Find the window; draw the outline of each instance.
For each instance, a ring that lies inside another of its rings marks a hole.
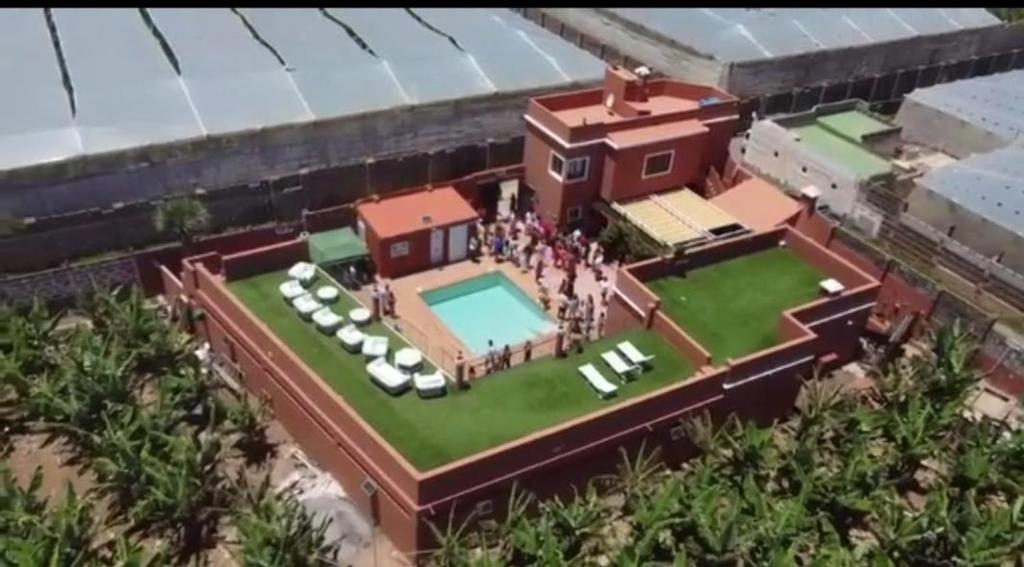
[[[550,174],[560,181],[567,183],[582,181],[586,179],[588,175],[590,158],[586,156],[566,159],[552,151],[549,166]]]
[[[564,159],[556,153],[552,152],[551,156],[550,165],[550,172],[557,178],[561,179],[564,166]]]
[[[642,178],[649,178],[664,175],[670,172],[674,158],[674,151],[669,151],[647,155],[645,158]]]
[[[391,244],[390,255],[391,258],[396,258],[404,256],[409,254],[410,246],[408,241],[403,241]]]
[[[576,222],[582,219],[582,206],[576,206],[568,209],[566,217],[568,223]]]

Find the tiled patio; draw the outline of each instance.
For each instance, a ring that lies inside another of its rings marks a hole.
[[[495,271],[500,271],[528,294],[539,305],[539,286],[535,283],[532,269],[523,270],[508,262],[495,262],[491,256],[483,256],[478,263],[467,260],[392,280],[381,280],[381,285],[386,281],[395,294],[397,319],[389,319],[390,323],[447,372],[454,372],[454,361],[460,349],[469,360],[470,351],[434,313],[419,294]],[[600,288],[591,269],[581,266],[577,270],[576,288],[581,297],[593,293],[597,307],[594,321],[604,309],[600,304]],[[557,288],[565,276],[563,271],[547,265],[543,278],[552,300],[548,314],[555,320],[557,313]],[[534,340],[533,358],[553,354],[553,341],[549,338]],[[367,306],[372,305],[371,286],[365,286],[355,295]],[[611,288],[614,284],[616,265],[606,265],[601,268]],[[514,364],[522,360],[518,353],[514,352]]]

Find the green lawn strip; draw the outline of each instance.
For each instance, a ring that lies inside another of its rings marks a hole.
[[[669,276],[646,283],[661,298],[665,313],[710,351],[716,365],[723,363],[728,357],[737,358],[773,346],[779,342],[777,326],[782,311],[808,302],[818,297],[818,284],[825,276],[788,249],[777,248],[689,272],[685,277]]]
[[[303,321],[282,299],[276,287],[287,278],[282,271],[234,282],[229,284],[236,296],[282,340],[350,404],[384,437],[418,469],[428,470],[658,388],[690,376],[694,369],[667,341],[651,331],[636,331],[588,344],[583,355],[574,354],[565,359],[542,359],[475,381],[471,389],[461,393],[450,387],[447,397],[423,401],[412,390],[399,397],[392,397],[371,383],[365,368],[364,357],[346,353],[336,339],[319,333],[311,323]],[[631,340],[641,351],[654,355],[653,368],[631,383],[623,384],[600,358],[600,353],[612,349],[620,340]],[[609,401],[601,401],[577,371],[577,367],[590,362],[608,378],[619,385],[619,396]]]

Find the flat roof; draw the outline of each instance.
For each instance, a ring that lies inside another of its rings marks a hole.
[[[920,184],[951,201],[1019,235],[1024,236],[1024,170],[1024,147],[1016,146],[1007,147],[987,153],[973,155],[951,164],[931,170],[921,178]]]
[[[892,172],[892,165],[886,160],[874,154],[856,143],[847,140],[829,130],[820,124],[815,123],[791,128],[788,130],[799,136],[802,144],[825,159],[836,162],[850,169],[857,175],[864,178],[871,178]]]
[[[688,380],[695,370],[686,358],[664,338],[652,330],[635,330],[606,337],[590,343],[583,354],[570,354],[567,358],[544,357],[477,379],[466,392],[455,392],[451,383],[447,396],[423,400],[413,390],[394,397],[370,382],[364,355],[347,353],[335,337],[321,334],[312,323],[301,320],[281,298],[278,286],[289,278],[283,270],[228,283],[229,290],[290,349],[417,470],[426,471],[616,405],[645,394]],[[640,351],[654,356],[654,364],[640,379],[619,385],[617,396],[609,401],[601,400],[577,371],[579,367],[590,362],[610,379],[613,374],[599,356],[622,340],[630,340]],[[390,337],[392,352],[405,346],[405,339],[380,322],[371,323],[367,332]],[[335,310],[343,313],[360,304],[343,289]]]
[[[783,311],[805,304],[819,297],[818,284],[825,276],[788,248],[772,248],[686,272],[685,276],[670,275],[643,283],[661,298],[663,311],[711,354],[715,364],[720,365],[730,358],[739,358],[778,344],[784,340],[778,333],[779,317]]]
[[[881,121],[857,109],[853,109],[817,117],[817,122],[853,140],[861,140],[866,136],[896,130],[894,126]]]
[[[478,217],[477,213],[470,205],[454,188],[448,186],[429,190],[423,190],[389,198],[385,197],[378,201],[368,201],[357,205],[357,212],[381,239],[416,232],[433,227],[473,221]]]
[[[801,208],[800,203],[786,195],[772,184],[758,177],[753,177],[742,182],[722,193],[712,197],[711,202],[736,218],[748,227],[756,231],[763,231],[781,225],[799,212]]]
[[[623,148],[655,143],[705,133],[709,130],[699,120],[689,119],[682,121],[617,131],[608,133],[606,137],[616,148]]]
[[[51,37],[43,8],[0,10],[0,73],[6,88],[0,90],[0,171],[107,152],[259,130],[270,127],[311,123],[391,108],[595,82],[603,76],[604,64],[600,59],[505,9],[375,9],[253,8],[52,9],[56,35]],[[67,69],[67,89],[61,75]]]
[[[962,29],[995,26],[1002,22],[983,8],[675,8],[644,8],[608,8],[616,16],[722,61],[727,62],[764,59],[879,43],[900,39],[957,31]]]
[[[634,119],[638,117],[628,117],[615,112],[609,112],[603,101],[551,111],[552,115],[569,127],[598,124],[610,124]],[[649,110],[651,115],[656,115],[689,111],[699,108],[699,103],[695,100],[668,95],[651,95],[646,102],[629,101],[629,105],[639,110]]]

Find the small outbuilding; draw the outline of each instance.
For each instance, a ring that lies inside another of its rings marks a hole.
[[[357,207],[357,226],[359,234],[365,241],[378,272],[383,277],[394,278],[465,259],[468,254],[468,239],[479,214],[451,185],[361,203]]]

